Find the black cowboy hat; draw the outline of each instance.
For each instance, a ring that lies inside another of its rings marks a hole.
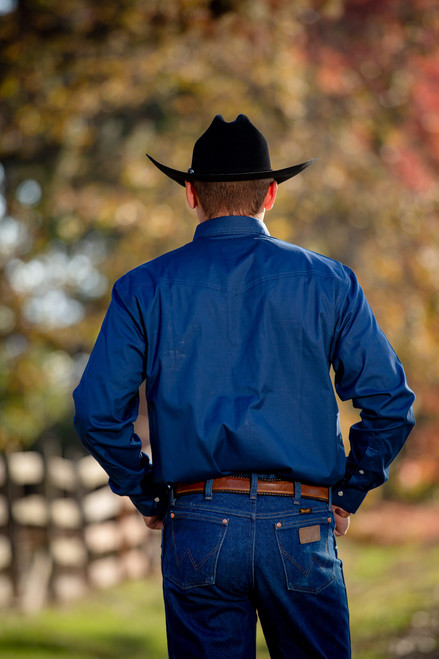
[[[246,115],[241,114],[232,122],[226,122],[221,115],[216,115],[208,129],[196,142],[193,150],[192,165],[186,172],[173,169],[158,162],[148,154],[146,154],[156,167],[184,187],[186,181],[233,181],[272,178],[279,184],[298,174],[314,162],[314,159],[279,170],[272,170],[267,142],[263,135],[251,122]]]

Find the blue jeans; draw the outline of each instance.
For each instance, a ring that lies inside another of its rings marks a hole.
[[[163,583],[169,657],[181,659],[254,659],[256,655],[256,623],[258,614],[271,657],[290,659],[346,659],[350,657],[349,615],[341,562],[337,556],[332,508],[328,503],[300,497],[296,487],[296,497],[288,497],[256,494],[257,477],[253,477],[251,494],[223,493],[189,494],[172,499],[164,521],[162,556]]]

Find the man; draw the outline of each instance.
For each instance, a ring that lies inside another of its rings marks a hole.
[[[255,657],[255,632],[258,613],[271,657],[343,659],[350,656],[348,610],[342,571],[333,536],[346,533],[350,513],[355,513],[369,490],[386,481],[389,466],[404,443],[414,423],[412,410],[413,394],[407,386],[402,366],[378,326],[353,272],[340,263],[271,237],[262,219],[274,204],[278,184],[303,171],[312,161],[272,171],[266,140],[245,115],[228,124],[219,115],[195,144],[191,168],[184,173],[151,160],[161,170],[186,188],[187,201],[200,218],[193,242],[130,271],[115,284],[112,301],[80,385],[75,392],[77,430],[84,444],[108,472],[113,492],[131,497],[150,528],[164,528],[162,562],[169,657],[218,659]],[[345,457],[330,372],[333,365],[337,394],[361,410],[361,420],[350,431],[350,456]],[[138,389],[146,381],[152,461],[141,451],[141,441],[132,430],[138,411]]]

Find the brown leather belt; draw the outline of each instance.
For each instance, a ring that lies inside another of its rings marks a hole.
[[[226,492],[250,494],[251,481],[250,477],[231,476],[227,476],[213,479],[213,484],[212,491],[219,492]],[[294,482],[271,479],[258,479],[257,488],[257,493],[264,495],[287,496],[294,496],[295,490]],[[329,487],[305,484],[301,484],[301,497],[308,498],[329,502]],[[174,496],[205,492],[206,481],[189,484],[179,483],[174,488]]]

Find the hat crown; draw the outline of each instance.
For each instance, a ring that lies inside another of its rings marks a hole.
[[[195,143],[193,151],[191,167],[186,171],[180,171],[162,164],[148,154],[147,156],[155,166],[183,187],[187,181],[210,181],[214,182],[229,181],[248,181],[260,179],[271,179],[281,183],[298,174],[311,165],[314,160],[310,160],[281,169],[273,170],[271,166],[268,146],[265,138],[244,114],[239,114],[233,122],[226,122],[221,115],[216,115],[208,128]]]
[[[197,173],[213,175],[227,172],[231,174],[242,174],[250,172],[266,172],[271,170],[270,156],[266,139],[244,114],[240,114],[233,122],[226,122],[221,115],[216,115],[208,128],[194,144],[191,168],[196,178]]]

